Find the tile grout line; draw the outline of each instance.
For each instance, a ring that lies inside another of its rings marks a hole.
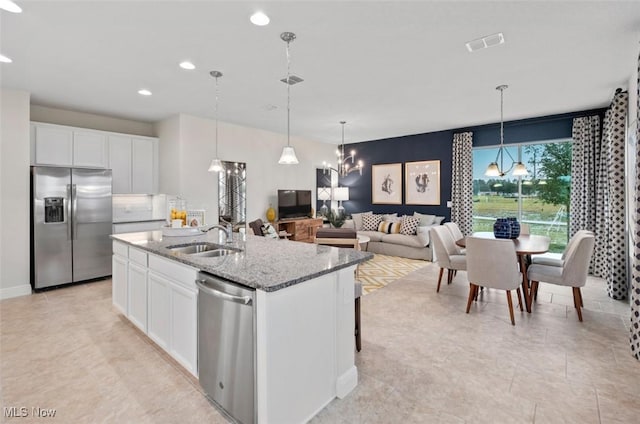
[[[597,388],[594,387],[594,389],[596,397],[596,407],[597,407],[599,423],[602,424],[601,413],[600,409],[598,392]]]

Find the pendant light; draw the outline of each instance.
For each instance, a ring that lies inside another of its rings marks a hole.
[[[221,161],[218,156],[218,99],[219,95],[218,90],[218,78],[222,77],[222,73],[218,71],[211,71],[210,75],[215,78],[216,83],[215,88],[215,156],[213,160],[212,160],[208,169],[209,172],[219,172],[223,170],[223,166]]]
[[[290,57],[289,48],[290,44],[297,36],[291,32],[283,32],[280,36],[281,39],[286,42],[287,72],[287,77],[285,82],[287,85],[287,145],[283,148],[281,156],[278,163],[281,164],[299,164],[294,148],[290,144],[290,87],[294,83],[290,77]]]
[[[351,149],[350,155],[345,157],[344,144],[344,127],[347,121],[339,121],[342,126],[342,140],[341,149],[338,149],[336,153],[337,154],[338,168],[338,173],[340,177],[345,177],[352,172],[357,171],[362,175],[363,163],[360,159],[357,163],[354,167],[350,167],[348,161],[350,160],[352,166],[355,162],[356,151]]]
[[[501,100],[500,119],[500,146],[495,160],[489,164],[485,172],[485,176],[502,177],[513,169],[513,176],[519,176],[528,175],[528,172],[524,164],[520,161],[516,162],[512,156],[506,148],[504,148],[504,130],[503,107],[503,96],[504,90],[508,88],[508,85],[501,85],[495,88],[500,91]],[[504,153],[506,153],[511,160],[511,166],[505,170],[504,165]],[[498,165],[498,158],[500,161],[500,165]]]

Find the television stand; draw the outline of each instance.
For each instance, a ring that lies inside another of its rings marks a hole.
[[[313,243],[317,229],[323,226],[323,218],[306,218],[302,217],[300,218],[290,218],[279,220],[275,222],[276,232],[279,233],[282,231],[292,235],[289,238],[290,240]]]

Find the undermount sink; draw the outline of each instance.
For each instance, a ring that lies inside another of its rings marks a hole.
[[[218,244],[205,242],[195,242],[197,243],[192,243],[177,245],[167,246],[168,249],[174,252],[189,255],[194,255],[200,257],[215,257],[238,253],[242,250]]]

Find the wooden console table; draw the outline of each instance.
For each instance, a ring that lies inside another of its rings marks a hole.
[[[289,240],[313,243],[317,229],[323,226],[323,218],[301,218],[299,219],[286,219],[277,221],[274,223],[277,233],[281,231],[291,234]]]

